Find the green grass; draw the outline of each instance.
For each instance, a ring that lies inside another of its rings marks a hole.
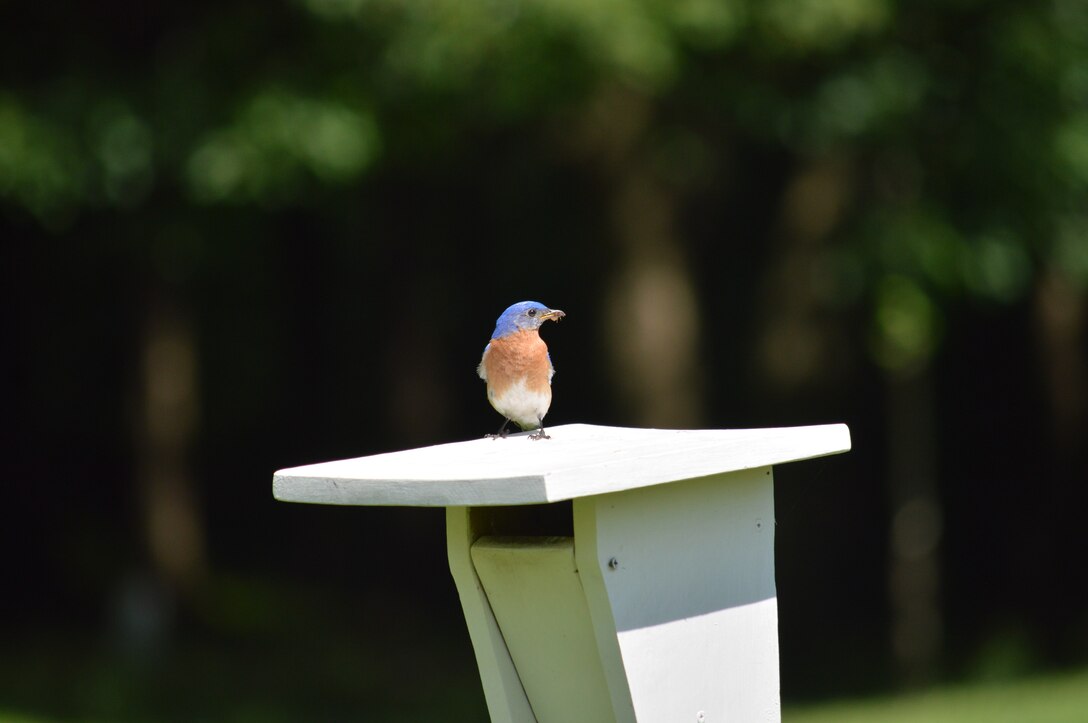
[[[935,688],[927,691],[906,695],[788,707],[783,712],[784,723],[969,723],[1084,723],[1088,718],[1088,669],[1073,673],[1032,678],[1002,683],[991,683]],[[442,696],[434,696],[428,720],[445,721],[486,721],[478,707],[457,705],[451,698],[449,706],[443,705]],[[84,718],[19,712],[0,708],[0,723],[66,723],[75,720],[91,723],[104,723],[111,718],[92,717]],[[299,713],[298,709],[287,712],[251,710],[248,715],[224,715],[223,720],[256,722],[289,720]],[[364,705],[358,712],[358,720],[385,721],[404,720],[397,712],[385,711],[373,717]],[[147,720],[156,720],[159,716],[151,715]]]
[[[1074,673],[1031,678],[1001,683],[989,683],[936,688],[908,695],[836,702],[787,708],[783,714],[783,723],[919,723],[1083,723],[1088,720],[1088,669]]]

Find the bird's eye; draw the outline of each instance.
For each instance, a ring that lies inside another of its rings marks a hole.
[[[528,316],[532,317],[536,316],[536,309],[529,309],[527,312]]]

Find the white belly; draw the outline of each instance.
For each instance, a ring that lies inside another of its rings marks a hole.
[[[549,408],[551,400],[551,391],[549,387],[543,392],[528,389],[524,382],[518,382],[503,390],[501,395],[495,394],[489,386],[488,393],[489,399],[492,405],[498,412],[524,429],[532,429],[540,426],[540,420],[544,417]]]

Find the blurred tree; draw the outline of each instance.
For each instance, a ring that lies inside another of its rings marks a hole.
[[[446,188],[465,183],[458,165],[505,133],[536,158],[572,164],[600,194],[609,272],[603,334],[615,351],[608,377],[628,417],[648,425],[692,425],[715,419],[707,404],[727,383],[706,367],[706,346],[740,329],[729,316],[751,312],[761,323],[750,359],[775,390],[813,388],[838,375],[846,350],[862,348],[886,376],[889,448],[891,583],[898,652],[907,678],[931,669],[941,645],[939,546],[943,513],[934,447],[938,414],[931,365],[966,307],[996,308],[1032,299],[1053,415],[1053,445],[1069,460],[1076,458],[1086,425],[1085,300],[1088,268],[1088,5],[1080,0],[902,3],[891,0],[550,0],[492,1],[298,0],[270,5],[230,2],[171,8],[132,4],[73,5],[60,21],[51,7],[23,6],[25,37],[0,48],[0,198],[12,224],[39,225],[42,235],[62,234],[90,215],[111,225],[153,288],[149,297],[173,299],[170,315],[148,319],[143,352],[148,415],[172,417],[177,433],[158,438],[151,417],[144,445],[183,459],[203,353],[191,319],[195,284],[213,268],[225,222],[238,239],[253,239],[297,208],[336,218],[348,243],[325,260],[398,247],[397,215],[374,204],[374,179],[401,183],[399,203],[444,172]],[[159,567],[197,569],[205,544],[191,483],[150,463],[141,476],[148,491],[149,544]],[[437,379],[441,342],[400,338],[395,349],[416,349],[412,379]],[[170,520],[166,537],[186,540],[187,553],[165,554],[154,520]],[[238,243],[255,275],[261,272],[262,247]],[[738,285],[762,290],[739,298],[757,308],[727,309]],[[418,409],[414,382],[398,387],[403,409]],[[442,286],[436,271],[413,292],[426,296]],[[502,199],[506,180],[480,180],[480,187]]]

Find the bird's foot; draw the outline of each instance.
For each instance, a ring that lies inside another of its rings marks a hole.
[[[507,426],[509,423],[509,419],[507,419],[500,428],[498,432],[493,434],[486,434],[484,438],[495,439],[501,438],[505,439],[508,433]]]
[[[535,441],[543,439],[551,439],[550,435],[546,434],[545,429],[541,429],[536,432],[528,436],[528,439]]]

